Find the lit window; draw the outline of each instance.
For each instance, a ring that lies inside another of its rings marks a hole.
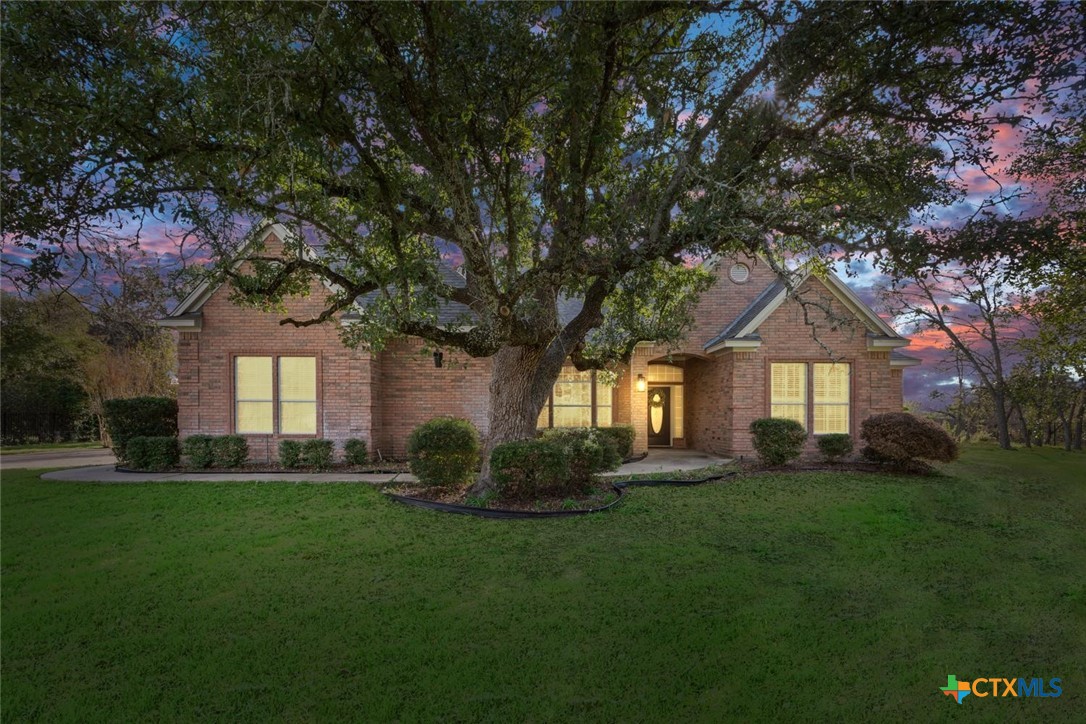
[[[849,389],[850,367],[845,363],[814,363],[813,368],[813,434],[849,433]]]
[[[589,371],[581,372],[571,368],[564,368],[553,388],[553,427],[588,427],[592,425],[591,389],[592,375]]]
[[[610,427],[613,423],[612,411],[613,405],[613,388],[597,379],[595,381],[596,411],[596,426],[601,427]]]
[[[237,357],[235,385],[236,395],[236,431],[240,433],[260,433],[267,434],[273,432],[273,374],[271,357]]]
[[[280,433],[285,434],[316,434],[317,405],[316,400],[316,359],[312,357],[281,357],[279,361],[279,381]]]
[[[278,359],[278,375],[276,379],[275,358],[268,356],[240,356],[235,358],[235,431],[240,434],[273,434],[276,427],[275,408],[278,401],[278,427],[281,434],[317,434],[316,416],[316,357],[282,357]]]
[[[771,417],[796,420],[807,430],[806,415],[807,402],[806,387],[806,363],[772,363],[771,368]]]
[[[604,384],[596,378],[596,373],[592,371],[578,371],[572,367],[564,367],[552,389],[552,394],[541,411],[537,421],[537,428],[557,427],[585,427],[598,426],[607,427],[613,425],[613,388]]]

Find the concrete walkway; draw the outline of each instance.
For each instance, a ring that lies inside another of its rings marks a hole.
[[[42,478],[48,480],[78,482],[124,483],[167,482],[271,482],[319,483],[342,482],[376,484],[414,481],[414,477],[407,473],[392,474],[324,473],[142,473],[118,472],[110,465],[74,468],[45,473]],[[605,477],[622,477],[639,473],[667,472],[693,469],[728,463],[729,459],[696,451],[663,449],[650,451],[646,459],[624,465]]]
[[[7,469],[48,468],[71,467],[83,467],[95,465],[112,465],[116,463],[115,457],[111,450],[104,448],[78,448],[74,449],[45,450],[22,453],[14,453],[0,456],[0,470]]]

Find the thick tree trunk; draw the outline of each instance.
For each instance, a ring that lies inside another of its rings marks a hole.
[[[1000,392],[996,392],[993,396],[994,399],[996,420],[999,446],[1003,449],[1011,449],[1009,433],[1008,418],[1006,410],[1006,401],[1004,395]]]
[[[1024,443],[1027,448],[1032,448],[1031,436],[1031,432],[1025,418],[1021,405],[1017,405],[1016,410],[1017,416],[1022,433]]]
[[[562,368],[565,357],[548,348],[532,347],[504,348],[493,357],[490,390],[489,432],[484,446],[481,472],[470,494],[476,496],[487,494],[494,489],[490,474],[490,453],[500,444],[534,437],[539,414]]]

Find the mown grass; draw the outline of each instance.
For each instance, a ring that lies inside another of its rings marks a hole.
[[[1054,450],[1006,452],[976,446],[934,478],[812,473],[767,475],[692,488],[635,488],[612,514],[549,521],[492,521],[402,508],[360,485],[230,484],[85,485],[43,482],[28,473],[4,471],[2,487],[2,708],[5,721],[523,720],[748,721],[1081,721],[1086,691],[1086,456]],[[1064,695],[1056,699],[968,699],[960,706],[938,692],[950,673],[962,680],[980,677],[1061,677]]]

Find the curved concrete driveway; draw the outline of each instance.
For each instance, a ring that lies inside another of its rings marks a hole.
[[[78,448],[8,454],[0,457],[0,470],[7,469],[82,467],[94,465],[112,465],[116,463],[116,459],[111,450],[104,448]]]

